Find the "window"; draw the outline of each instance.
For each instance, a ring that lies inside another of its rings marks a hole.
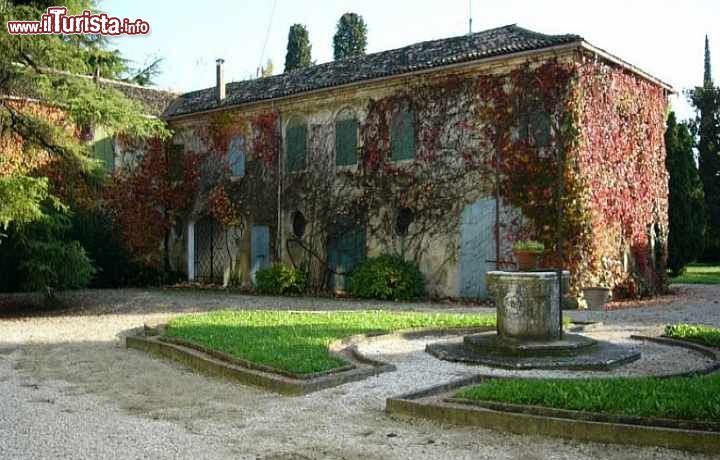
[[[392,160],[397,161],[402,160],[415,159],[415,137],[414,116],[413,112],[403,110],[396,114],[392,121],[391,132],[391,140]]]
[[[550,143],[551,137],[551,118],[546,112],[538,111],[531,111],[522,115],[520,122],[520,138],[524,140],[528,140],[529,144],[536,147],[545,147]]]
[[[307,222],[303,214],[299,211],[295,211],[292,216],[292,232],[295,237],[300,238],[304,236],[306,230],[306,226]]]
[[[409,228],[412,223],[414,219],[414,214],[412,210],[408,208],[401,208],[397,213],[396,217],[395,228],[396,232],[399,236],[403,237],[407,236],[409,232]]]
[[[245,177],[245,143],[243,138],[239,136],[235,136],[230,142],[228,149],[228,160],[231,171],[231,175],[234,177]]]
[[[289,125],[286,130],[286,172],[302,171],[305,167],[306,155],[307,131],[306,126],[302,123],[297,125]]]
[[[342,166],[355,165],[357,161],[358,121],[354,119],[336,120],[335,129],[335,139],[336,161],[336,166]]]
[[[173,180],[181,180],[183,175],[183,164],[184,144],[172,144],[169,148],[168,169],[170,176]]]

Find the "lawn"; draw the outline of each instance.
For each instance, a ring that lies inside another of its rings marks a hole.
[[[692,264],[687,267],[686,272],[682,275],[671,279],[671,283],[690,284],[720,284],[720,265]]]
[[[333,341],[356,334],[389,332],[405,329],[431,327],[474,327],[495,325],[495,315],[432,314],[428,313],[399,313],[376,311],[315,313],[301,312],[257,311],[221,311],[198,315],[189,315],[176,318],[168,323],[166,335],[190,341],[228,354],[232,356],[294,373],[305,374],[329,370],[344,366],[346,362],[329,354],[328,345]]]
[[[698,377],[681,377],[665,379],[643,378],[593,379],[577,380],[529,380],[525,379],[493,380],[464,389],[457,393],[457,397],[477,401],[490,401],[564,409],[595,412],[614,415],[665,418],[700,421],[720,422],[720,374]],[[665,335],[674,338],[691,341],[709,346],[720,347],[720,329],[701,325],[678,324],[666,326]]]
[[[479,401],[490,401],[582,411],[587,411],[612,415],[661,418],[711,422],[720,422],[720,375],[709,375],[698,377],[681,377],[665,379],[645,378],[590,379],[580,380],[534,380],[530,379],[492,380],[461,390],[456,396],[463,399]]]
[[[700,325],[679,324],[666,326],[665,335],[669,337],[693,342],[712,347],[720,348],[720,329],[708,326]]]

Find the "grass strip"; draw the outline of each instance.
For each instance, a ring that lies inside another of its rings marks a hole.
[[[491,379],[483,383],[460,390],[455,397],[474,401],[489,401],[563,409],[633,417],[661,418],[710,422],[720,422],[720,374],[696,377],[681,377],[664,379],[648,378],[578,379],[537,380],[533,379]]]
[[[217,311],[205,314],[181,316],[170,321],[165,332],[167,336],[179,338],[226,353],[232,356],[290,372],[305,374],[325,371],[341,367],[348,363],[329,354],[328,345],[333,341],[357,334],[386,333],[404,329],[423,328],[453,328],[495,326],[495,315],[477,315],[373,311],[320,313],[275,311]]]
[[[685,340],[712,347],[720,348],[720,329],[718,328],[702,325],[680,324],[668,325],[665,329],[665,335],[671,338]]]
[[[700,264],[691,264],[686,269],[685,273],[677,277],[671,279],[671,283],[690,284],[720,284],[720,265]]]

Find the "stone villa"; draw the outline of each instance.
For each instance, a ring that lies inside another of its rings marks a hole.
[[[667,97],[672,87],[575,35],[546,35],[511,25],[468,35],[414,44],[406,47],[323,64],[285,74],[239,82],[225,83],[222,60],[218,60],[216,86],[175,97],[162,114],[175,134],[172,142],[177,152],[206,153],[201,186],[185,226],[175,229],[174,263],[192,280],[251,284],[255,272],[277,260],[307,269],[312,287],[343,290],[346,275],[361,258],[391,252],[416,260],[428,281],[429,291],[438,296],[484,298],[486,271],[513,266],[511,241],[528,236],[553,246],[557,205],[553,175],[559,161],[564,174],[563,215],[574,216],[565,227],[564,265],[573,271],[573,287],[602,283],[616,287],[631,283],[654,289],[661,283],[667,232],[667,178],[663,133]],[[233,217],[220,220],[217,205],[220,201]],[[537,188],[521,189],[523,182]]]

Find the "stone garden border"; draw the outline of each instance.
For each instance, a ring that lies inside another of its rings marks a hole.
[[[298,396],[360,380],[382,373],[396,370],[394,365],[366,357],[358,351],[358,345],[391,338],[406,339],[450,335],[463,335],[489,331],[495,327],[455,328],[428,328],[401,330],[391,333],[365,334],[347,337],[331,343],[329,347],[330,353],[346,361],[348,365],[329,371],[310,374],[297,374],[244,360],[184,340],[163,336],[165,325],[145,326],[142,334],[126,337],[126,347],[145,351],[158,356],[172,359],[204,373],[263,388],[283,395]]]
[[[585,441],[652,446],[695,451],[715,454],[720,451],[720,423],[684,421],[608,415],[596,413],[485,401],[469,401],[452,397],[460,388],[476,384],[488,379],[506,379],[511,377],[477,375],[446,384],[391,398],[386,399],[386,413],[420,417],[444,423],[485,428],[522,434],[545,435]],[[712,358],[713,362],[704,368],[689,372],[659,375],[658,378],[664,378],[707,374],[720,369],[720,351],[691,342],[662,337],[631,336],[636,340],[646,340],[668,345],[688,348]]]

